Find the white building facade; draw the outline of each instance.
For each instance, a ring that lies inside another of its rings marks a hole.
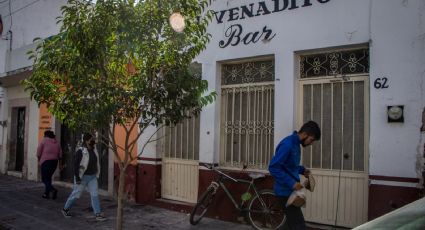
[[[233,171],[240,171],[244,164],[253,170],[267,171],[267,165],[279,141],[310,119],[316,121],[322,128],[322,140],[303,152],[302,163],[313,170],[319,189],[309,195],[304,214],[308,221],[330,225],[352,227],[389,211],[419,197],[423,167],[424,135],[422,128],[423,124],[425,67],[424,12],[425,1],[379,0],[248,0],[213,1],[211,8],[216,12],[208,31],[212,34],[212,40],[199,59],[203,66],[203,77],[209,81],[210,89],[219,93],[216,102],[203,110],[200,121],[199,142],[199,162],[213,162]],[[205,190],[205,180],[210,177],[201,168],[199,176],[199,193]],[[163,185],[167,180],[167,157],[162,157]],[[231,206],[222,205],[220,210],[229,210],[228,214],[232,212]],[[174,167],[170,166],[169,177],[176,176]]]
[[[200,118],[189,121],[173,129],[164,130],[170,134],[162,141],[148,147],[136,170],[138,188],[135,194],[137,201],[147,203],[163,198],[193,203],[206,188],[214,175],[198,163],[215,163],[236,176],[245,176],[242,166],[247,166],[249,171],[267,172],[267,165],[281,139],[290,134],[308,120],[315,120],[322,128],[322,140],[303,151],[302,162],[313,171],[317,181],[317,190],[309,195],[304,213],[307,221],[323,224],[353,227],[418,198],[422,185],[421,179],[424,165],[425,47],[425,0],[215,0],[210,8],[216,12],[208,29],[213,38],[197,61],[202,64],[202,76],[209,81],[210,90],[217,92],[217,100],[202,111]],[[0,43],[0,66],[2,89],[0,115],[2,134],[0,161],[0,171],[37,181],[38,174],[35,153],[41,131],[47,127],[53,128],[62,140],[69,135],[53,118],[46,118],[43,112],[18,82],[31,73],[31,64],[24,53],[34,46],[33,39],[37,37],[46,38],[59,32],[55,18],[60,15],[59,7],[67,1],[45,0],[11,0],[0,5],[4,31]],[[237,219],[230,203],[224,201],[216,205],[213,216],[232,220]],[[111,191],[113,178],[106,174],[105,190]],[[269,176],[261,186],[271,188],[272,180]]]

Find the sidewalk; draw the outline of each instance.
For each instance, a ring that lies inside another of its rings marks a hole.
[[[115,214],[116,206],[114,201],[107,197],[101,197],[101,205],[104,213],[108,220],[104,222],[97,222],[95,219],[90,207],[90,198],[88,193],[85,193],[77,202],[71,211],[74,216],[69,219],[64,218],[60,211],[63,206],[68,195],[70,194],[71,190],[67,188],[58,187],[59,192],[57,200],[46,200],[40,197],[44,190],[44,184],[16,178],[10,176],[0,175],[0,230],[18,229],[27,230],[54,230],[59,229],[63,230],[94,229],[98,229],[107,230],[115,228]],[[221,221],[213,219],[205,218],[196,226],[191,226],[189,222],[189,218],[188,214],[171,211],[151,206],[133,205],[127,205],[124,210],[124,229],[171,229],[184,230],[182,229],[201,230],[217,229],[224,230],[245,230],[252,229],[250,226]]]

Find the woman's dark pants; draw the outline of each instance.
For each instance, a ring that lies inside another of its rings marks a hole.
[[[41,170],[42,182],[44,183],[45,187],[45,193],[47,197],[51,191],[57,190],[53,187],[52,182],[52,177],[56,169],[58,164],[58,160],[47,160],[43,162],[41,166]]]

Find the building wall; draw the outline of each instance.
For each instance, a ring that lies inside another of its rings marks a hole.
[[[322,3],[311,1],[312,6],[302,7],[302,1],[297,1],[299,8],[289,10],[290,6],[283,11],[241,20],[219,23],[213,18],[209,31],[212,35],[212,39],[206,50],[200,57],[206,78],[209,82],[210,89],[218,92],[220,87],[218,63],[222,61],[265,55],[273,55],[275,59],[275,96],[276,100],[275,109],[275,134],[275,146],[284,137],[297,128],[295,113],[296,109],[296,73],[295,69],[296,63],[295,52],[340,46],[369,43],[370,34],[369,11],[370,4],[369,0],[347,1],[333,1]],[[201,161],[211,160],[213,154],[216,161],[219,148],[219,132],[218,128],[219,118],[219,100],[214,104],[204,109],[201,118]],[[260,41],[254,44],[231,46],[219,49],[219,41],[227,39],[226,32],[229,26],[235,24],[242,24],[244,33],[262,31],[264,26],[272,30],[275,36],[271,41]],[[211,7],[216,11],[261,2],[252,0],[250,1],[215,1]],[[265,1],[270,8],[274,7],[273,1]],[[227,13],[223,18],[229,18]],[[212,120],[216,122],[208,122]]]
[[[392,1],[376,0],[371,3],[372,16],[371,21],[371,42],[370,46],[371,62],[370,148],[370,176],[371,180],[370,193],[369,218],[372,219],[406,204],[420,197],[419,180],[423,166],[423,152],[420,128],[422,124],[422,112],[425,106],[424,90],[425,70],[425,35],[424,15],[425,1]],[[386,107],[393,105],[404,105],[404,113],[405,119],[404,123],[387,123]],[[375,79],[388,78],[388,89],[377,89],[373,87]]]
[[[22,76],[21,72],[14,73],[8,71],[15,71],[32,65],[32,60],[28,60],[26,52],[35,47],[33,40],[38,37],[45,38],[58,33],[59,27],[56,23],[56,17],[60,15],[60,6],[66,3],[66,0],[42,0],[38,1],[28,0],[12,0],[0,2],[0,14],[2,18],[4,30],[0,42],[0,86],[4,92],[0,97],[1,106],[0,117],[0,121],[7,121],[6,125],[2,133],[2,143],[0,159],[0,172],[6,173],[7,169],[8,140],[8,136],[10,132],[10,124],[11,120],[9,108],[10,102],[15,100],[23,100],[28,102],[28,107],[26,111],[28,114],[28,124],[26,132],[27,137],[26,144],[27,146],[23,177],[33,180],[37,180],[38,170],[36,154],[36,150],[38,143],[38,123],[39,117],[38,106],[35,102],[30,100],[29,95],[19,83]]]
[[[370,167],[370,175],[378,175],[417,178],[416,165],[418,151],[423,151],[418,147],[420,143],[420,129],[422,125],[422,113],[425,103],[424,93],[425,67],[425,39],[424,35],[425,29],[423,12],[425,8],[425,1],[394,1],[376,0],[372,1],[371,36],[371,90]],[[391,124],[386,122],[386,109],[387,105],[404,105],[405,113],[405,122]],[[372,87],[375,80],[384,77],[388,78],[388,89],[376,89]]]
[[[3,174],[7,171],[8,157],[7,153],[9,152],[10,145],[9,140],[10,126],[12,118],[10,108],[16,105],[16,103],[27,106],[26,111],[28,118],[27,122],[26,139],[27,144],[26,153],[26,157],[24,165],[24,177],[32,180],[36,180],[38,167],[37,166],[36,150],[38,142],[38,105],[34,101],[30,101],[28,94],[24,92],[23,88],[19,86],[15,86],[6,89],[7,100],[2,103],[2,114],[3,118],[6,122],[3,133],[3,143],[1,151],[2,153],[0,160],[0,169]]]
[[[9,38],[6,40],[0,40],[0,74],[15,69],[29,66],[33,63],[26,57],[25,52],[26,51],[21,49],[24,47],[30,46],[35,38],[45,38],[58,33],[59,29],[58,25],[56,23],[56,17],[60,16],[60,7],[66,3],[66,0],[43,0],[34,2],[33,0],[10,0],[10,11],[9,8],[9,1],[4,1],[0,5],[0,13],[2,16],[4,30],[3,31],[3,37]],[[13,51],[19,52],[21,55],[13,56]],[[14,58],[14,62],[10,63],[10,55]],[[12,41],[10,38],[9,30],[12,31]],[[12,49],[12,54],[6,52],[10,50],[10,45]]]
[[[297,127],[295,115],[296,108],[295,73],[295,53],[301,51],[369,43],[371,55],[370,87],[370,174],[417,178],[415,167],[419,144],[422,108],[424,107],[424,88],[422,87],[424,79],[424,30],[423,17],[424,2],[419,0],[415,1],[381,0],[337,1],[333,0],[322,3],[311,1],[313,5],[251,18],[220,23],[214,18],[209,30],[213,37],[207,49],[200,57],[203,63],[204,73],[209,82],[211,90],[219,91],[220,84],[218,62],[227,60],[265,55],[274,55],[276,66],[276,90],[275,135],[275,144]],[[229,26],[236,23],[241,24],[246,31],[259,31],[264,25],[271,29],[276,35],[269,43],[259,42],[255,44],[231,46],[219,49],[219,41],[226,39],[226,31]],[[211,160],[210,154],[218,152],[218,143],[210,140],[217,140],[218,108],[216,103],[205,108],[202,114],[201,135],[201,160]],[[400,124],[387,124],[386,105],[405,105],[405,122]],[[212,8],[216,10],[228,9],[260,1],[215,1]],[[373,84],[376,79],[387,77],[389,89],[374,89]]]
[[[368,44],[370,48],[370,114],[369,127],[370,136],[368,150],[370,155],[368,160],[371,185],[369,189],[369,217],[373,218],[419,198],[419,180],[423,166],[423,151],[420,129],[422,122],[422,112],[425,106],[424,89],[425,72],[424,1],[420,0],[406,1],[398,0],[314,1],[276,1],[263,1],[271,12],[275,2],[290,4],[285,10],[251,18],[240,19],[241,6],[248,6],[253,3],[254,8],[259,6],[260,1],[255,0],[245,1],[213,1],[212,9],[216,11],[230,9],[233,15],[228,10],[223,17],[223,22],[219,22],[220,12],[213,20],[209,28],[212,38],[208,47],[199,58],[203,65],[203,75],[209,82],[210,90],[220,92],[220,63],[230,60],[270,55],[275,57],[275,132],[275,145],[293,130],[298,129],[297,120],[297,63],[296,54],[303,51],[330,50],[336,47],[347,47],[358,44]],[[217,101],[203,110],[201,118],[201,127],[200,162],[218,162],[220,132],[219,128],[220,112],[220,96]],[[260,41],[246,45],[241,42],[234,46],[230,45],[224,48],[219,47],[220,41],[226,42],[233,30],[228,28],[239,23],[243,29],[242,37],[250,32],[261,31],[264,26],[273,31],[275,37],[269,41]],[[404,105],[404,123],[387,123],[387,107],[391,105]],[[374,88],[374,82],[387,79],[388,88]],[[291,2],[297,2],[298,9],[290,6]],[[313,5],[303,7],[306,2]]]
[[[275,146],[284,137],[300,127],[297,123],[297,53],[306,51],[325,50],[362,44],[368,44],[370,48],[370,79],[369,172],[371,176],[370,201],[378,205],[377,209],[369,209],[370,219],[416,198],[420,168],[424,164],[420,160],[424,150],[420,130],[422,124],[421,115],[425,105],[425,92],[424,88],[425,72],[425,0],[267,0],[214,0],[210,8],[218,12],[213,19],[209,28],[212,38],[206,49],[197,59],[202,63],[203,77],[209,81],[209,90],[220,92],[220,63],[231,60],[269,55],[275,58],[275,127],[274,140]],[[45,38],[58,33],[59,29],[55,18],[60,15],[59,9],[67,0],[11,0],[9,9],[9,2],[0,3],[0,11],[4,26],[3,36],[10,40],[0,40],[0,81],[5,81],[6,72],[26,67],[32,64],[26,57],[25,52],[34,47],[33,39],[37,37]],[[148,202],[160,197],[161,163],[161,156],[155,144],[149,144],[146,148],[139,165],[134,171],[136,175],[136,199],[142,202]],[[200,136],[200,162],[218,162],[220,143],[220,96],[216,102],[205,107],[201,115]],[[32,100],[29,104],[28,149],[28,179],[36,179],[37,171],[35,152],[37,146],[38,120],[38,107]],[[10,123],[9,101],[16,99],[28,99],[29,95],[21,87],[16,84],[6,87],[1,97],[0,121],[6,120]],[[404,123],[388,123],[386,114],[388,105],[404,105],[405,119]],[[247,44],[235,37],[231,41],[232,45],[224,47],[232,32],[239,33],[238,28],[242,28],[240,39],[246,36],[251,36],[258,31],[259,41]],[[240,14],[241,6],[251,7],[259,10],[258,16],[242,19]],[[204,190],[212,176],[201,169],[199,189],[200,194]],[[0,170],[3,174],[6,170],[6,145],[2,144],[0,158]],[[374,88],[374,82],[378,79],[387,78],[388,88],[380,89]],[[147,139],[154,130],[150,130],[139,141],[138,149],[141,150]],[[7,143],[8,127],[5,126],[1,143]],[[7,34],[8,29],[12,31],[13,39]],[[269,31],[269,40],[264,39]],[[386,193],[394,188],[396,192]],[[401,200],[393,197],[405,197]],[[377,201],[374,197],[383,198]],[[222,19],[220,11],[224,11]]]

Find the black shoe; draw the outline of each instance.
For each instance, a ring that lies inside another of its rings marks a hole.
[[[47,199],[49,199],[49,197],[50,199],[49,194],[44,193],[42,196],[42,198]]]
[[[62,209],[61,211],[64,217],[66,218],[70,218],[73,216],[70,214],[70,210],[68,209]]]
[[[56,189],[55,188],[52,192],[52,198],[54,201],[57,197],[58,190]]]

